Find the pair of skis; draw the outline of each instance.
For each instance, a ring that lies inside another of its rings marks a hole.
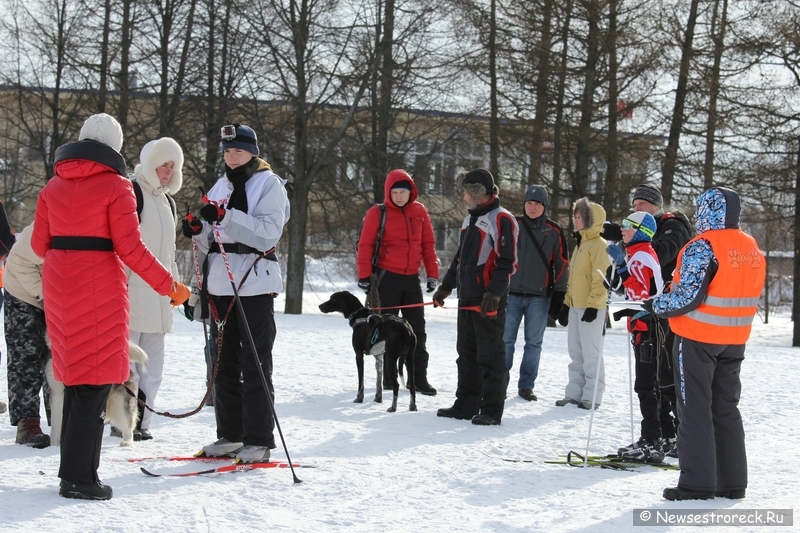
[[[585,466],[624,471],[639,471],[638,469],[648,466],[663,470],[675,471],[679,471],[679,467],[675,464],[663,463],[652,463],[619,458],[617,455],[591,455],[586,458],[582,455],[571,450],[569,453],[560,455],[557,460],[547,460],[523,458],[490,453],[485,453],[487,456],[509,462],[526,463],[539,463],[565,465],[576,467],[581,467]]]
[[[650,466],[658,469],[667,470],[680,470],[677,465],[665,463],[654,463],[620,458],[618,455],[611,454],[607,455],[591,455],[585,458],[576,452],[572,451],[565,455],[560,455],[558,460],[549,461],[545,461],[546,464],[563,464],[576,467],[590,466],[616,470],[631,471],[637,471],[637,469],[646,466]]]
[[[296,463],[290,463],[286,461],[267,461],[263,462],[254,462],[250,463],[236,462],[188,472],[170,473],[163,473],[155,472],[144,467],[139,468],[145,474],[152,477],[189,477],[205,475],[249,471],[259,469],[288,468],[291,466],[295,468],[314,468],[310,465],[304,465]],[[230,461],[231,457],[212,457],[201,455],[193,456],[163,456],[129,459],[126,461],[135,463],[153,461],[184,462],[196,462],[213,463],[223,461]]]

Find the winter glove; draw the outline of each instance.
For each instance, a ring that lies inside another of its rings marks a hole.
[[[559,318],[565,297],[565,293],[561,291],[554,291],[551,296],[551,300],[549,309],[548,313],[551,318],[555,321]]]
[[[598,314],[598,310],[594,308],[586,308],[581,319],[582,322],[592,323],[596,319]]]
[[[563,305],[558,315],[558,322],[561,326],[566,327],[569,321],[569,306]]]
[[[173,282],[172,287],[168,295],[170,298],[170,302],[172,306],[178,306],[184,303],[190,297],[191,293],[190,289],[185,285],[179,282]]]
[[[434,293],[432,298],[434,307],[444,307],[444,301],[452,292],[452,290],[446,289],[442,286],[439,286],[435,293]]]
[[[430,278],[427,278],[427,288],[426,293],[430,293],[434,291],[438,285],[438,279],[432,277],[428,277]]]
[[[625,260],[625,253],[619,245],[615,244],[610,244],[612,245],[608,245],[606,250],[608,254],[612,259],[614,261],[617,274],[621,277],[628,272],[628,269]]]
[[[198,220],[194,219],[189,220],[187,217],[182,220],[182,232],[185,237],[190,238],[200,234],[202,230],[202,222]]]
[[[208,203],[201,208],[199,213],[201,217],[205,220],[209,222],[216,222],[220,221],[224,218],[226,213],[225,209],[216,205]]]
[[[654,316],[658,316],[654,310],[653,305],[653,299],[647,299],[642,302],[644,310]]]
[[[482,318],[487,318],[493,320],[497,319],[497,311],[501,297],[489,292],[484,292],[480,313]]]
[[[604,240],[610,241],[617,242],[623,239],[621,232],[621,226],[615,223],[606,221],[603,225],[600,235]]]
[[[358,280],[358,287],[366,293],[369,293],[371,286],[371,279],[369,278],[362,278]]]
[[[188,299],[187,301],[183,303],[184,314],[186,318],[191,322],[194,318],[194,307],[189,304]]]

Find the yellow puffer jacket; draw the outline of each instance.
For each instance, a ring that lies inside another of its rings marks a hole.
[[[591,202],[585,198],[581,198],[575,203],[574,210],[578,210],[584,222],[586,229],[580,230],[580,242],[573,252],[570,265],[568,288],[564,303],[570,307],[582,309],[588,308],[605,309],[607,305],[608,291],[604,284],[604,278],[611,261],[606,251],[607,243],[600,235],[606,216],[605,210],[598,204]]]

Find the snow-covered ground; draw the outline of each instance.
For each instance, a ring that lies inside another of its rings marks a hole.
[[[216,438],[213,410],[207,407],[195,416],[178,420],[156,417],[151,428],[155,439],[126,449],[118,446],[120,440],[105,436],[99,474],[115,491],[109,502],[69,501],[58,496],[59,447],[37,450],[14,444],[15,431],[4,414],[0,426],[0,531],[128,532],[232,531],[431,531],[575,532],[664,531],[670,527],[633,527],[633,509],[782,509],[799,507],[800,483],[794,455],[799,439],[797,384],[800,380],[800,352],[791,346],[791,321],[773,316],[769,325],[757,323],[742,369],[743,392],[740,404],[747,434],[750,483],[745,501],[667,502],[661,498],[662,488],[676,484],[678,473],[651,468],[629,472],[544,464],[569,450],[585,450],[590,414],[573,406],[556,407],[567,379],[566,329],[547,329],[537,386],[538,403],[510,396],[501,427],[478,427],[466,422],[435,417],[436,409],[452,405],[456,384],[455,311],[428,308],[429,381],[440,390],[437,397],[417,396],[418,412],[407,412],[408,392],[401,393],[398,413],[386,413],[387,404],[374,404],[374,367],[368,362],[366,403],[354,404],[357,381],[349,327],[343,317],[320,314],[316,307],[333,290],[357,290],[354,283],[328,281],[308,285],[303,315],[276,314],[278,334],[274,350],[276,409],[292,461],[318,467],[296,470],[303,482],[295,485],[289,470],[267,470],[189,478],[147,478],[129,458],[190,454]],[[201,401],[205,386],[202,326],[187,321],[176,311],[176,333],[167,336],[167,362],[157,407],[177,414],[191,410]],[[608,332],[604,348],[607,387],[602,406],[594,418],[590,452],[607,453],[631,441],[627,345],[624,329],[618,324]],[[154,470],[175,472],[199,466],[152,461],[146,465]],[[7,400],[6,368],[0,369],[0,398]],[[504,462],[497,455],[525,459],[531,462]],[[281,444],[272,458],[286,458]],[[518,374],[512,372],[512,394]]]

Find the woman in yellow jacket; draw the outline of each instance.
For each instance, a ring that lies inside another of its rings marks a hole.
[[[575,404],[584,409],[591,409],[594,390],[596,386],[595,410],[600,405],[605,386],[603,365],[601,360],[598,371],[598,361],[602,356],[608,295],[608,290],[604,284],[606,272],[610,264],[610,259],[606,251],[607,243],[600,235],[606,216],[605,209],[584,197],[576,201],[573,207],[573,222],[578,243],[572,255],[567,292],[564,303],[569,309],[568,314],[562,310],[560,324],[568,326],[568,350],[571,360],[568,367],[569,381],[565,389],[565,397],[555,402],[557,406]]]

